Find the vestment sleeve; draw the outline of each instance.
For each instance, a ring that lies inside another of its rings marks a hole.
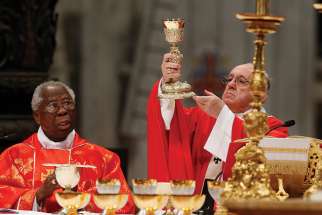
[[[12,149],[8,149],[3,152],[0,156],[0,208],[7,208],[20,209],[31,210],[36,191],[36,189],[33,189],[29,181],[27,181],[31,170],[31,173],[33,169],[21,168],[20,162],[24,162],[20,159],[15,159],[14,155],[15,153],[14,148]]]
[[[156,82],[152,90],[148,100],[147,111],[147,143],[148,177],[156,179],[159,181],[168,181],[171,179],[193,179],[194,177],[192,162],[191,150],[193,142],[193,137],[198,117],[198,114],[195,108],[184,108],[180,100],[175,100],[175,108],[170,126],[170,130],[167,130],[161,113],[160,101],[158,97],[158,92],[159,82]]]

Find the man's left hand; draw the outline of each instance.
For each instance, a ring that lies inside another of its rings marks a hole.
[[[219,97],[207,90],[204,90],[205,94],[205,96],[194,96],[193,98],[198,106],[205,112],[209,115],[215,118],[217,118],[220,112],[224,106],[224,103]]]

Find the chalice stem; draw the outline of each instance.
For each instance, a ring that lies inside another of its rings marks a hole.
[[[111,208],[107,208],[106,210],[105,208],[105,212],[104,215],[115,215],[115,209]]]
[[[70,215],[77,215],[78,214],[77,211],[77,207],[73,206],[69,206],[71,207],[67,208],[67,213],[65,214]]]
[[[189,209],[183,209],[183,215],[191,215],[191,210]]]
[[[154,215],[155,214],[155,210],[152,208],[147,208],[145,209],[146,211],[146,215]]]

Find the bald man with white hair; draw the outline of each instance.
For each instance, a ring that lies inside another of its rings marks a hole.
[[[241,143],[231,143],[235,140],[247,137],[244,131],[242,115],[246,112],[250,110],[250,103],[252,100],[250,89],[250,80],[253,69],[253,65],[249,63],[240,65],[232,69],[226,79],[226,86],[222,98],[220,98],[205,89],[205,95],[192,97],[196,103],[196,107],[188,108],[184,107],[180,100],[162,99],[158,99],[158,96],[161,92],[161,85],[171,80],[178,81],[181,75],[181,65],[170,61],[174,57],[169,53],[164,55],[162,65],[161,63],[162,76],[161,80],[155,83],[149,98],[147,110],[148,145],[148,176],[163,181],[167,181],[175,179],[191,179],[196,180],[196,188],[195,193],[201,193],[205,179],[218,179],[225,180],[231,176],[231,170],[235,160],[234,154],[245,144]],[[278,137],[284,137],[288,136],[288,128],[280,128],[272,131],[267,135]],[[268,116],[268,124],[270,128],[282,124],[282,122],[273,116]],[[262,101],[267,100],[267,92]]]

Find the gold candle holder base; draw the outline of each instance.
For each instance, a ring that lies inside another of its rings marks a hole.
[[[95,194],[94,197],[94,202],[98,208],[103,209],[103,215],[115,215],[115,211],[116,211],[124,207],[128,200],[128,195],[126,194]]]
[[[65,213],[68,215],[77,215],[77,210],[86,207],[90,200],[91,195],[89,193],[73,192],[57,192],[56,194],[55,192],[55,197],[58,204],[63,208]]]

